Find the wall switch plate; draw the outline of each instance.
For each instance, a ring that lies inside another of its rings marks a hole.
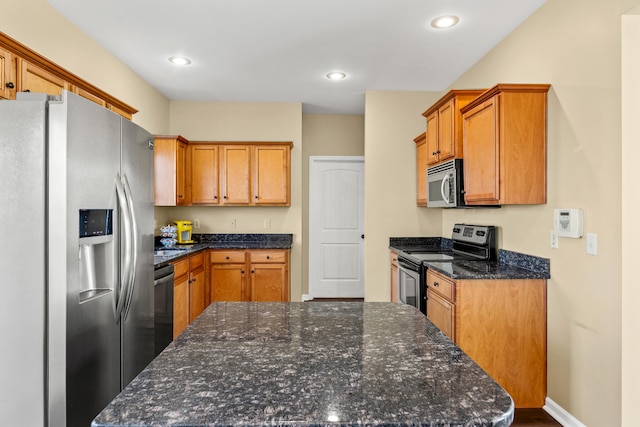
[[[550,237],[550,247],[556,249],[558,248],[558,236],[555,230],[551,230]]]
[[[267,229],[271,228],[271,220],[269,219],[265,219],[264,222],[264,228]]]
[[[230,223],[231,228],[236,228],[236,220],[237,219],[233,218]]]
[[[200,220],[198,219],[194,219],[193,222],[193,227],[196,229],[200,228]]]
[[[587,254],[595,256],[596,254],[597,256],[597,235],[594,233],[587,233]]]

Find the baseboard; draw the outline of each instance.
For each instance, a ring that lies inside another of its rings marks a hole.
[[[543,409],[564,427],[586,427],[586,425],[582,423],[558,404],[548,397],[546,397],[545,402]]]
[[[313,299],[313,297],[308,294],[302,294],[302,299],[301,297],[302,302],[309,301]]]

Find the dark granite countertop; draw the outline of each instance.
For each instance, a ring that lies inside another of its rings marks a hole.
[[[99,414],[92,423],[93,427],[134,426],[244,426],[403,426],[509,426],[513,420],[514,408],[511,397],[475,363],[416,309],[405,304],[357,302],[310,302],[306,303],[213,303]]]
[[[182,257],[207,249],[291,249],[293,241],[293,234],[194,234],[194,239],[197,243],[186,245],[177,245],[171,248],[163,248],[164,255],[154,255],[154,266],[159,267],[170,262],[175,261]]]
[[[549,259],[511,251],[498,249],[498,261],[489,262],[485,261],[475,261],[456,259],[449,261],[423,261],[426,266],[454,279],[482,279],[486,280],[521,279],[550,279],[550,263]],[[416,238],[408,237],[397,238],[391,237],[388,249],[398,252],[407,251],[407,252],[423,250],[429,252],[438,252],[449,253],[452,249],[452,241],[446,238],[434,237],[420,237]]]

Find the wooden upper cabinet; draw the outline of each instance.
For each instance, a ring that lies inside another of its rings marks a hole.
[[[222,198],[221,204],[230,205],[247,205],[251,204],[250,183],[251,153],[251,146],[247,145],[225,145],[220,147],[221,152],[220,157],[221,161],[220,166],[220,178]]]
[[[107,105],[106,101],[98,96],[87,90],[79,87],[74,87],[72,88],[72,92],[81,96],[104,107],[108,106]]]
[[[19,58],[18,61],[19,76],[18,83],[18,91],[31,92],[40,92],[52,95],[60,95],[64,89],[69,90],[71,85],[62,78],[46,70],[23,59]]]
[[[414,139],[416,146],[416,179],[416,194],[417,206],[427,206],[427,181],[426,177],[427,163],[427,158],[428,154],[427,149],[427,138],[425,132]]]
[[[547,95],[550,85],[542,84],[500,84],[486,92],[462,109],[463,116],[465,204],[470,205],[535,204],[546,204],[546,119]]]
[[[16,90],[17,86],[15,69],[16,71],[16,65],[14,55],[9,51],[0,47],[0,99],[15,99]]]
[[[426,147],[427,151],[426,156],[427,165],[432,165],[453,158],[463,158],[462,135],[462,116],[459,110],[485,91],[483,90],[451,90],[422,114],[427,120],[426,141]]]
[[[254,205],[290,206],[290,145],[279,145],[275,146],[265,145],[254,145],[253,168],[253,189]]]
[[[218,146],[211,144],[189,144],[189,151],[190,179],[191,195],[190,200],[193,205],[215,205],[219,204],[219,183],[218,160]]]
[[[187,147],[187,140],[180,136],[156,136],[154,139],[154,204],[157,206],[179,206],[189,204],[187,197],[186,186],[186,169]]]
[[[77,94],[113,111],[129,120],[137,110],[70,72],[61,67],[0,31],[0,99],[16,99],[16,93],[24,91],[45,93],[52,95],[60,95],[64,89]]]

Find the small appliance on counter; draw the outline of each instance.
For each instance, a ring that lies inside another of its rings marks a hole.
[[[173,221],[177,228],[177,238],[178,244],[186,244],[195,243],[192,239],[192,221],[188,220],[175,220]]]

